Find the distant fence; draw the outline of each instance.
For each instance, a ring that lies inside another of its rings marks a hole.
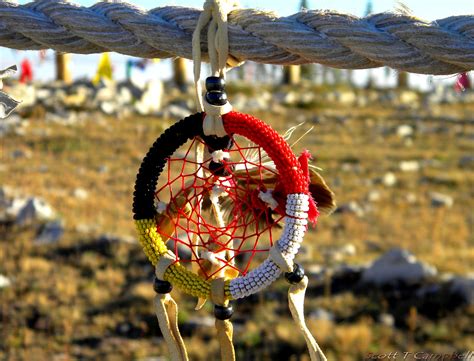
[[[317,63],[341,69],[362,69],[386,66],[413,73],[442,75],[463,72],[474,69],[474,15],[455,16],[431,22],[426,22],[408,14],[394,13],[380,13],[361,18],[350,15],[326,11],[303,11],[287,17],[278,17],[273,13],[250,9],[238,9],[229,13],[229,54],[239,60],[250,60],[262,63],[289,65],[294,64]],[[0,0],[0,46],[14,49],[27,50],[52,49],[63,52],[84,54],[110,51],[145,58],[191,57],[191,40],[200,12],[196,9],[167,6],[146,11],[126,3],[101,2],[89,7],[53,0],[41,0],[23,5]],[[203,31],[202,46],[205,55],[207,40]]]

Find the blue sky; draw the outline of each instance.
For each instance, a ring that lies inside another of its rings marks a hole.
[[[430,21],[454,15],[474,14],[474,0],[404,0],[403,4],[412,10],[413,14],[423,19]],[[49,61],[39,64],[37,52],[21,52],[0,48],[0,67],[5,67],[19,62],[26,57],[32,61],[36,71],[36,77],[45,80],[51,79],[54,75],[53,55],[52,50],[48,52]],[[363,16],[367,5],[367,0],[308,0],[309,8],[314,9],[329,9],[348,13],[359,16]],[[266,0],[253,1],[249,0],[240,0],[242,7],[250,7],[273,11],[280,15],[289,15],[297,11],[301,0],[288,1]],[[73,74],[75,78],[93,76],[98,59],[98,55],[73,55],[72,62]],[[148,9],[168,5],[202,7],[204,0],[174,0],[162,1],[140,0],[127,0],[141,7]],[[164,61],[157,65],[154,65],[144,73],[135,73],[136,76],[144,78],[154,77],[167,78],[170,73],[169,61]],[[373,12],[391,11],[397,6],[398,0],[372,0]],[[127,57],[112,53],[116,78],[123,78],[125,73],[125,64]],[[410,82],[425,88],[428,83],[428,77],[419,75],[410,75]],[[367,71],[356,71],[356,78],[363,82],[367,75]],[[90,6],[94,4],[95,0],[76,0],[75,2],[85,6]],[[436,77],[435,81],[452,82],[452,76],[448,77]],[[376,76],[387,81],[381,69],[375,71]],[[395,79],[394,74],[387,83],[393,83]],[[28,3],[24,0],[19,0],[19,3]]]

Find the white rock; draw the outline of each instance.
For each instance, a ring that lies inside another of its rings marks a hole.
[[[61,238],[64,233],[64,227],[61,221],[53,221],[45,224],[41,229],[38,235],[35,239],[35,243],[42,244],[49,244],[58,242]]]
[[[194,317],[188,320],[187,324],[188,324],[193,327],[197,327],[212,328],[215,326],[215,318],[213,317],[208,316],[205,316],[201,317]]]
[[[10,279],[5,276],[1,274],[0,275],[0,289],[8,287],[12,284],[11,283]]]
[[[88,198],[89,194],[88,191],[82,188],[75,188],[73,192],[73,196],[77,198],[78,199],[84,200]]]
[[[351,213],[355,214],[360,217],[364,217],[365,213],[364,209],[355,201],[351,201],[351,202],[338,206],[336,210],[335,209],[335,213]]]
[[[389,187],[393,187],[397,183],[397,179],[394,173],[390,172],[388,172],[383,176],[382,181],[382,182],[385,186]]]
[[[286,105],[295,105],[298,101],[300,99],[299,94],[294,91],[290,91],[284,96],[283,103]]]
[[[420,170],[420,166],[419,162],[415,160],[410,160],[412,161],[402,161],[399,163],[399,167],[401,171],[406,172],[415,172]]]
[[[419,95],[415,91],[405,90],[406,91],[401,91],[399,94],[399,103],[404,105],[415,106],[418,104],[419,100]]]
[[[3,220],[8,221],[12,221],[16,219],[21,210],[22,209],[23,209],[27,202],[26,198],[19,197],[15,197],[10,201],[6,201],[6,207],[4,210]]]
[[[426,264],[417,260],[415,256],[407,251],[402,249],[391,249],[386,253],[372,263],[371,266],[364,270],[361,280],[363,283],[374,284],[379,286],[386,285],[394,285],[400,282],[407,284],[415,284],[425,280],[436,275],[437,271],[435,267]]]
[[[25,225],[32,222],[37,221],[45,221],[53,219],[55,215],[55,212],[52,207],[43,200],[39,198],[32,197],[27,200],[25,205],[21,208],[16,218],[15,223],[18,225]]]
[[[175,105],[168,105],[164,111],[165,117],[171,118],[174,119],[182,119],[190,115],[191,113],[188,109]]]
[[[116,95],[116,89],[115,85],[111,82],[107,82],[106,85],[97,90],[95,97],[96,100],[100,102],[107,101],[115,99]]]
[[[142,115],[152,114],[157,112],[161,110],[162,105],[163,91],[163,83],[160,81],[150,81],[147,85],[147,87],[140,100],[135,103],[135,108],[138,113]]]
[[[416,203],[417,199],[417,195],[414,193],[407,193],[405,196],[406,201],[411,204],[412,204]]]
[[[454,202],[453,198],[451,196],[440,193],[435,192],[431,192],[433,193],[430,193],[431,206],[435,208],[441,207],[445,207],[450,208],[453,206]]]
[[[115,102],[111,101],[104,101],[100,103],[100,108],[104,113],[108,115],[112,115],[117,112],[118,108],[117,104]]]
[[[414,132],[413,128],[409,125],[401,125],[397,127],[397,134],[400,138],[404,138],[413,136]]]
[[[395,324],[395,319],[393,315],[386,313],[381,313],[378,318],[379,323],[386,326],[391,327],[393,327]]]
[[[336,92],[336,99],[338,103],[347,106],[353,105],[357,101],[357,97],[355,93],[352,91],[338,91],[340,92]]]
[[[312,319],[319,320],[334,321],[335,317],[333,313],[322,308],[318,308],[311,312],[310,311],[309,318]]]
[[[376,202],[380,201],[381,197],[381,195],[379,191],[375,190],[371,190],[367,195],[367,200],[370,202]]]
[[[349,243],[341,247],[341,252],[346,255],[348,256],[352,256],[356,254],[356,248],[353,244]]]

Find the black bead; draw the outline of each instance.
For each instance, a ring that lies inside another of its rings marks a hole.
[[[154,280],[153,287],[155,292],[161,294],[165,294],[171,292],[172,288],[173,288],[170,282],[162,280],[159,280],[156,276]]]
[[[231,305],[227,306],[228,307],[224,306],[215,305],[214,308],[214,314],[217,319],[222,320],[226,320],[231,318],[233,314],[233,309]]]
[[[209,169],[212,173],[213,175],[218,176],[226,176],[228,175],[228,171],[227,171],[225,166],[223,163],[211,161],[209,164]]]
[[[305,273],[303,268],[299,264],[295,263],[293,268],[293,272],[287,272],[285,273],[285,277],[288,282],[292,284],[296,284],[300,282],[304,277]]]
[[[221,91],[208,91],[205,96],[208,103],[215,106],[221,106],[226,104],[227,102],[227,95],[225,92]]]
[[[207,91],[224,91],[225,87],[225,81],[223,78],[219,77],[212,76],[207,78],[205,84]]]

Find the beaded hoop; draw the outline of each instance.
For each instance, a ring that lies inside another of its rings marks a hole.
[[[297,253],[306,231],[309,206],[308,177],[304,174],[298,161],[288,144],[277,132],[260,120],[249,115],[235,112],[231,112],[222,116],[225,130],[230,135],[240,135],[261,146],[275,164],[280,176],[283,192],[286,196],[286,213],[284,230],[276,245],[284,259],[291,262]],[[145,157],[138,172],[134,194],[133,211],[141,245],[153,265],[157,264],[159,259],[169,252],[164,240],[158,232],[155,217],[157,213],[154,203],[154,195],[159,177],[169,157],[180,147],[188,141],[196,137],[205,138],[202,129],[204,113],[196,113],[178,122],[166,130],[155,142]],[[276,280],[282,271],[269,255],[265,261],[247,274],[226,281],[224,290],[226,300],[245,297],[266,287]],[[211,282],[188,270],[177,261],[171,264],[166,270],[163,278],[187,293],[200,298],[209,298],[211,290]]]

